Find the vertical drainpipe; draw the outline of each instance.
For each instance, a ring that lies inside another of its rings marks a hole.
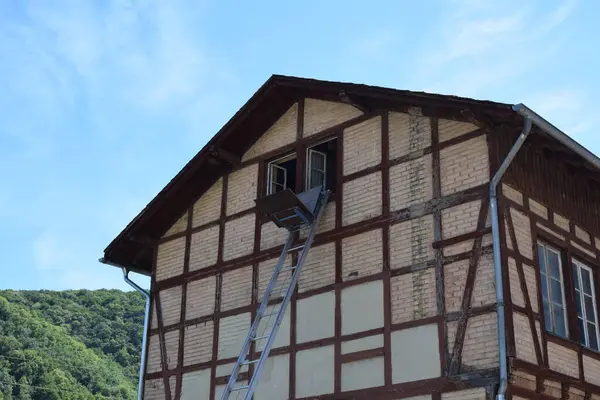
[[[131,280],[128,276],[129,271],[124,266],[122,269],[125,282],[126,282],[145,297],[145,307],[144,324],[142,340],[141,359],[140,363],[138,384],[137,397],[138,400],[143,400],[144,379],[144,375],[146,367],[146,357],[147,337],[150,314],[150,310],[151,298],[149,292],[143,289]]]
[[[491,180],[489,189],[492,230],[493,248],[493,259],[495,274],[496,289],[498,332],[498,342],[500,370],[500,380],[496,400],[505,400],[508,383],[507,349],[506,340],[505,310],[502,275],[502,265],[499,218],[498,214],[497,187],[510,164],[522,146],[531,131],[532,125],[532,119],[526,116],[523,129],[517,140],[500,166]]]

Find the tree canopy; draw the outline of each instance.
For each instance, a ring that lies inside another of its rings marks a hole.
[[[83,290],[58,292],[48,291],[9,291],[0,291],[0,400],[25,400],[134,399],[136,391],[144,311],[144,299],[136,292],[123,292],[116,290]]]

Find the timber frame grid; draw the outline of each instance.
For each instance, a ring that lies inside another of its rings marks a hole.
[[[585,263],[593,270],[594,288],[597,294],[600,289],[600,250],[576,236],[575,225],[571,220],[568,231],[554,222],[554,210],[547,207],[547,219],[541,216],[529,207],[530,198],[524,195],[522,205],[502,194],[500,201],[501,220],[508,234],[514,249],[509,249],[505,237],[503,241],[503,264],[507,266],[510,258],[514,260],[520,283],[520,288],[525,301],[525,307],[514,304],[510,295],[512,282],[508,279],[508,268],[504,268],[505,278],[505,295],[507,311],[508,350],[512,368],[535,376],[535,389],[531,390],[511,384],[507,393],[534,399],[557,399],[544,394],[544,381],[548,379],[562,382],[562,399],[568,399],[570,389],[580,390],[589,398],[594,394],[600,394],[600,387],[585,381],[583,358],[585,356],[600,361],[600,353],[590,349],[579,343],[579,329],[576,321],[577,317],[576,304],[572,294],[573,279],[570,259],[575,258]],[[560,250],[564,280],[569,338],[563,338],[546,331],[541,292],[541,280],[538,261],[537,245],[540,241],[551,245]],[[512,317],[515,312],[526,315],[531,329],[537,364],[516,358],[515,330]],[[548,351],[548,343],[553,343],[577,352],[579,371],[577,378],[550,369]],[[531,226],[532,258],[525,257],[520,250],[515,231],[511,209],[528,216]],[[535,269],[535,275],[537,291],[537,312],[534,312],[525,281],[524,264],[531,266]]]
[[[384,386],[343,393],[344,399],[394,399],[432,393],[432,400],[441,400],[441,393],[471,388],[485,388],[488,398],[493,399],[498,381],[498,368],[475,371],[461,370],[461,358],[468,318],[496,312],[496,303],[474,308],[470,303],[478,262],[482,255],[491,253],[491,246],[482,246],[482,239],[492,231],[485,226],[488,203],[488,183],[443,196],[441,189],[440,150],[485,135],[491,152],[492,127],[483,125],[470,133],[439,143],[438,121],[435,115],[428,116],[431,126],[431,145],[425,148],[421,154],[409,154],[390,161],[388,111],[371,111],[305,138],[303,136],[304,99],[298,100],[297,141],[234,166],[234,171],[258,162],[257,197],[263,194],[266,162],[275,156],[295,151],[297,158],[296,184],[299,191],[304,183],[305,149],[323,140],[337,138],[336,192],[332,200],[336,202],[335,229],[316,235],[313,247],[326,243],[335,243],[335,284],[299,293],[297,288],[289,304],[291,316],[290,345],[272,349],[271,355],[289,354],[289,399],[303,400],[295,396],[295,352],[330,345],[334,345],[334,393],[308,397],[319,400],[330,400],[342,398],[341,371],[343,363],[384,356]],[[188,211],[188,222],[186,230],[161,239],[154,245],[153,268],[151,280],[152,301],[156,307],[157,327],[150,330],[149,334],[158,335],[162,367],[160,372],[146,373],[145,380],[163,379],[166,400],[180,399],[183,373],[207,369],[211,371],[210,399],[214,398],[216,385],[226,383],[228,376],[216,376],[216,366],[234,362],[235,358],[217,360],[219,329],[219,321],[225,317],[247,312],[254,318],[262,293],[258,293],[258,263],[279,256],[282,246],[260,250],[261,225],[267,221],[254,207],[232,215],[226,215],[227,195],[227,173],[223,178],[220,219],[201,226],[192,227],[192,206]],[[427,324],[438,324],[441,376],[437,378],[392,385],[391,332]],[[436,279],[436,316],[392,324],[390,278],[426,269],[434,269]],[[434,228],[434,261],[391,270],[389,239],[391,225],[433,214]],[[384,327],[342,336],[341,317],[341,292],[344,288],[378,280],[383,280],[383,297]],[[390,211],[390,167],[431,153],[433,180],[433,198],[421,204],[396,211]],[[381,163],[347,176],[343,175],[343,130],[375,117],[381,117]],[[342,239],[376,229],[382,229],[383,251],[383,270],[379,273],[347,281],[342,278]],[[343,184],[378,171],[382,177],[382,212],[379,216],[342,227]],[[297,300],[330,291],[335,292],[335,320],[333,337],[302,343],[296,341]],[[223,255],[225,223],[240,217],[255,214],[254,248],[252,254],[225,261]],[[225,311],[220,310],[223,273],[252,265],[252,300],[250,305]],[[183,365],[185,327],[213,320],[213,344],[211,361],[187,366]],[[447,239],[442,239],[442,222],[441,213],[445,209],[476,200],[481,201],[477,230]],[[216,276],[215,304],[214,313],[199,318],[186,320],[185,313],[187,286],[191,281]],[[195,271],[189,271],[190,246],[192,234],[213,226],[220,226],[217,264]],[[157,245],[185,236],[184,271],[182,275],[156,282]],[[469,260],[468,280],[465,286],[461,312],[446,312],[444,296],[444,265]],[[163,324],[159,291],[177,286],[182,286],[180,322],[167,326]],[[341,342],[383,334],[384,347],[342,355]],[[176,368],[166,369],[167,362],[165,333],[179,330],[179,344]],[[473,249],[451,256],[443,256],[443,247],[474,239]],[[458,328],[452,352],[447,349],[447,322],[458,322]]]

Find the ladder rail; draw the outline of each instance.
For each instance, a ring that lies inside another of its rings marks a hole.
[[[303,264],[312,245],[313,240],[317,230],[318,223],[324,211],[330,192],[324,189],[319,196],[317,212],[310,227],[310,231],[306,239],[293,271],[292,276],[284,295],[273,326],[268,336],[258,361],[253,361],[255,368],[248,385],[240,387],[237,391],[245,390],[244,400],[250,400],[259,381],[263,366],[268,357],[288,305],[297,285]],[[246,363],[246,358],[249,354],[251,342],[256,339],[256,335],[266,309],[269,305],[270,298],[276,285],[289,251],[295,240],[295,230],[289,232],[284,246],[256,314],[250,330],[247,335],[222,396],[220,400],[228,400],[231,393],[236,389],[235,385],[238,380],[240,370]],[[265,330],[265,333],[269,330],[268,324],[270,320],[270,315]]]
[[[250,400],[259,381],[261,371],[263,366],[269,355],[271,348],[284,315],[290,300],[295,289],[299,278],[304,261],[311,247],[317,229],[318,223],[325,207],[329,195],[329,191],[324,191],[321,197],[317,215],[311,228],[303,249],[297,263],[290,283],[285,296],[282,301],[281,308],[269,337],[265,345],[250,381],[249,387],[244,400]]]
[[[261,321],[261,316],[264,312],[268,304],[270,296],[277,281],[279,271],[283,266],[287,257],[287,250],[291,247],[294,240],[294,235],[290,231],[282,252],[278,260],[278,262],[265,291],[260,305],[249,332],[245,340],[233,370],[228,381],[228,383],[221,397],[222,400],[227,400],[229,396],[229,392],[234,386],[237,381],[238,375],[244,361],[249,353],[249,348],[259,326]]]

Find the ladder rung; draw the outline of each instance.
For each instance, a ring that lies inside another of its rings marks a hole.
[[[249,388],[249,385],[245,385],[247,386],[243,386],[234,388],[231,389],[232,392],[237,391],[245,390]]]
[[[301,244],[303,245],[299,245],[295,247],[288,249],[287,252],[291,252],[299,249],[303,249],[305,246],[305,244]]]
[[[259,362],[260,359],[255,359],[257,360],[247,360],[242,363],[242,365],[247,365],[254,364],[258,362]]]
[[[256,337],[250,340],[254,341],[258,341],[269,337],[271,335],[266,335],[264,336]]]

